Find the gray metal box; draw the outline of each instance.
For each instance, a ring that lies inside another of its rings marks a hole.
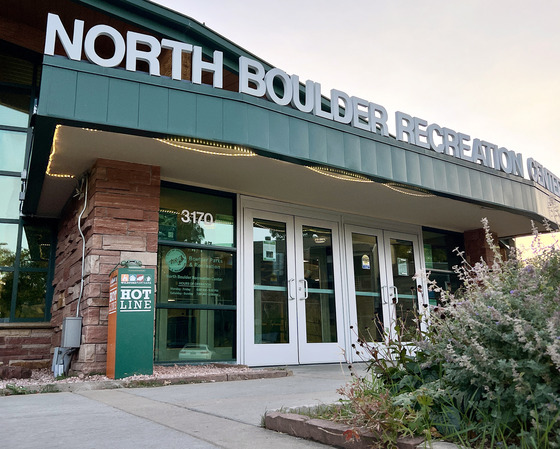
[[[81,340],[82,318],[80,317],[66,317],[63,321],[61,343],[61,348],[76,348],[80,347]]]

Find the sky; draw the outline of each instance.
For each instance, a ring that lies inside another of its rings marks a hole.
[[[392,118],[397,110],[438,124],[522,154],[524,162],[531,156],[560,178],[560,149],[556,142],[560,123],[560,2],[556,0],[467,0],[350,0],[346,2],[330,0],[284,0],[277,2],[258,0],[159,0],[155,2],[193,18],[274,66],[300,77],[300,81],[311,80],[321,83],[323,94],[333,88],[384,106]],[[389,128],[394,132],[394,124],[389,121]]]

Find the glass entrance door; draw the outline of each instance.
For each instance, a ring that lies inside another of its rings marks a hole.
[[[349,261],[348,270],[350,305],[350,318],[352,329],[352,342],[356,343],[358,338],[369,343],[385,343],[385,331],[394,338],[396,324],[402,325],[404,333],[418,325],[416,319],[421,311],[422,282],[413,277],[421,270],[418,239],[417,235],[399,233],[352,226],[346,226],[346,249]],[[353,359],[359,359],[356,354],[352,354]]]
[[[245,362],[252,365],[289,364],[333,362],[342,360],[342,350],[343,330],[340,291],[341,282],[338,263],[340,259],[337,225],[331,222],[245,209],[245,297],[247,301],[245,328]]]
[[[391,232],[385,232],[386,261],[388,268],[388,282],[389,298],[393,316],[392,332],[396,324],[402,326],[403,335],[411,334],[419,325],[419,314],[425,312],[421,309],[420,298],[423,290],[421,281],[414,278],[415,274],[419,272],[420,268],[419,263],[420,257],[417,236]]]

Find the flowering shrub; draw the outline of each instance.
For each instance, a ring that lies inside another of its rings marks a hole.
[[[451,393],[456,409],[466,418],[477,425],[477,432],[488,435],[495,440],[514,442],[533,448],[560,447],[560,251],[552,247],[543,248],[536,244],[534,257],[524,262],[514,251],[506,262],[502,260],[490,236],[487,222],[484,222],[489,244],[494,248],[494,263],[490,266],[482,261],[470,267],[467,263],[455,269],[466,285],[460,294],[452,295],[442,291],[444,306],[434,309],[429,338],[417,343],[426,358],[426,365],[437,364],[443,366],[440,387]]]
[[[401,409],[409,430],[430,437],[434,435],[453,439],[468,447],[515,447],[541,449],[560,448],[560,249],[540,247],[535,236],[534,257],[524,262],[514,251],[507,260],[503,260],[491,237],[487,222],[484,222],[488,242],[494,250],[494,260],[491,266],[481,261],[471,266],[465,262],[455,269],[465,285],[459,293],[451,294],[434,285],[442,296],[442,304],[431,312],[429,329],[414,344],[417,350],[411,352],[409,344],[400,339],[390,340],[382,355],[378,346],[371,346],[360,340],[357,350],[368,358],[373,377],[382,381],[384,390],[389,392],[393,406]],[[355,382],[369,382],[360,378]]]

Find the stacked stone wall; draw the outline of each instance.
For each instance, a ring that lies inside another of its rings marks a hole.
[[[123,260],[140,260],[145,267],[155,268],[157,264],[157,245],[160,180],[159,167],[102,159],[98,159],[88,176],[88,203],[82,218],[82,231],[85,236],[86,246],[83,293],[80,303],[80,314],[83,318],[82,344],[72,364],[72,370],[85,373],[106,372],[106,362],[109,282],[110,272]],[[59,346],[62,326],[64,317],[75,316],[80,292],[82,253],[82,240],[78,230],[77,220],[84,204],[84,198],[76,198],[67,207],[59,227],[54,284],[52,319],[54,330],[52,345]]]
[[[486,234],[483,228],[471,230],[464,232],[465,252],[466,259],[469,264],[473,265],[481,260],[481,258],[490,265],[492,265],[494,258],[494,254],[486,239]],[[497,235],[492,234],[493,241],[497,243]]]
[[[19,367],[32,369],[45,368],[50,366],[52,354],[51,349],[52,327],[50,323],[2,323],[0,326],[0,367]]]

